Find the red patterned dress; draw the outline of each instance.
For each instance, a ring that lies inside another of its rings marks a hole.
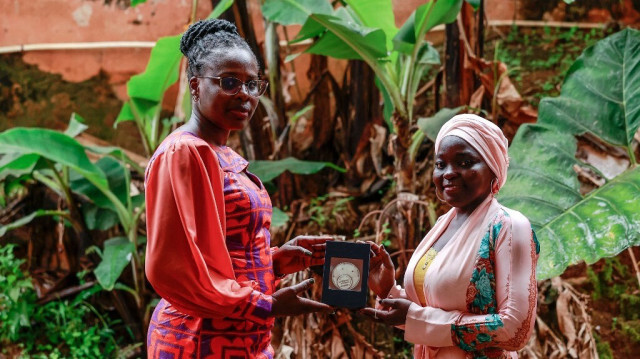
[[[248,162],[228,147],[211,145],[190,133],[178,130],[165,139],[150,161],[145,178],[146,193],[147,233],[146,276],[162,299],[154,310],[149,328],[147,342],[148,358],[273,358],[273,350],[270,343],[274,319],[270,315],[275,282],[270,244],[271,203],[267,192],[258,178],[247,171]]]

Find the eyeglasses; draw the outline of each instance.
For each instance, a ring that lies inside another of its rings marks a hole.
[[[244,85],[246,93],[253,97],[258,97],[262,95],[266,90],[268,86],[268,81],[262,80],[251,80],[244,82],[234,77],[221,77],[201,76],[197,76],[200,78],[210,78],[208,79],[218,80],[219,85],[223,92],[228,95],[232,96],[238,94],[241,89]]]

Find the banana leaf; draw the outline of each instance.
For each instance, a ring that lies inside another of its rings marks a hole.
[[[23,128],[17,127],[0,133],[0,153],[35,154],[75,170],[100,189],[107,191],[108,187],[107,181],[104,173],[89,160],[82,145],[72,138],[66,135],[53,130],[38,128]]]
[[[263,160],[251,161],[248,170],[258,176],[263,182],[267,182],[275,178],[286,171],[297,174],[313,174],[318,172],[324,168],[328,167],[343,173],[347,170],[329,162],[305,161],[291,157],[285,158],[285,159],[273,161]]]
[[[94,271],[94,273],[99,284],[106,290],[110,290],[114,289],[116,282],[122,273],[122,272],[131,260],[133,251],[135,250],[133,243],[129,241],[126,237],[114,237],[104,242],[104,249],[101,262]]]
[[[390,52],[392,48],[392,39],[398,31],[398,29],[395,25],[395,17],[393,11],[393,5],[391,1],[387,0],[346,0],[345,2],[356,15],[355,17],[361,20],[364,26],[371,28],[379,28],[383,30],[386,36],[387,42],[387,48]]]
[[[325,0],[265,0],[261,9],[264,17],[271,21],[279,23],[283,25],[302,24],[306,21],[309,15],[314,14],[331,14],[333,10],[329,2]]]
[[[459,12],[462,5],[462,0],[440,0],[438,1],[430,1],[419,7],[413,12],[397,33],[393,40],[395,49],[406,54],[410,54],[420,35],[420,29],[424,26],[423,33],[427,32],[437,25],[453,22]]]

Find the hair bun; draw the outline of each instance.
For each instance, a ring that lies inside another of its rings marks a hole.
[[[190,48],[200,39],[208,35],[212,35],[218,33],[229,33],[233,35],[239,35],[237,28],[234,24],[226,20],[220,19],[207,19],[198,21],[192,24],[183,35],[180,42],[180,50],[186,57]]]
[[[209,20],[204,20],[206,21],[210,21],[211,25],[210,26],[210,31],[207,33],[213,34],[217,32],[228,32],[237,35],[239,35],[236,25],[226,20],[222,19],[213,19]]]

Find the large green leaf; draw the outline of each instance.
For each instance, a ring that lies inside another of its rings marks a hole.
[[[233,4],[234,0],[222,0],[218,2],[218,3],[212,11],[207,18],[208,19],[217,18],[223,13],[230,8]]]
[[[332,168],[342,173],[346,172],[346,170],[329,162],[305,161],[290,157],[289,157],[282,160],[272,161],[264,160],[252,161],[249,166],[249,170],[257,176],[264,182],[270,181],[286,171],[289,171],[296,174],[314,174],[326,167]]]
[[[145,99],[157,102],[161,102],[166,89],[177,81],[179,76],[178,70],[182,55],[179,49],[181,35],[166,37],[160,38],[151,51],[149,62],[144,72],[141,74],[131,77],[127,84],[127,92],[130,97]]]
[[[409,54],[413,51],[413,47],[416,43],[416,39],[423,35],[437,25],[449,23],[453,22],[456,18],[462,5],[462,0],[440,0],[438,1],[432,0],[417,8],[409,17],[397,33],[393,40],[395,49],[405,53]]]
[[[391,0],[346,0],[346,2],[352,10],[356,13],[358,18],[362,21],[365,26],[372,28],[379,28],[383,30],[386,36],[388,50],[391,50],[392,39],[398,31],[398,29],[395,25],[395,17],[393,11],[393,5]]]
[[[265,0],[262,6],[262,12],[264,17],[270,21],[279,23],[283,25],[302,24],[306,22],[309,15],[314,14],[331,14],[333,10],[329,2],[325,0]]]
[[[29,153],[31,154],[9,153],[4,155],[0,160],[0,181],[4,180],[8,176],[19,177],[23,175],[32,173],[34,169],[36,169],[41,157],[37,154]]]
[[[608,143],[629,148],[634,135],[640,126],[640,30],[626,29],[607,38],[585,50],[568,71],[560,97],[544,99],[540,104],[539,117],[544,123],[556,123],[560,127],[575,134],[587,132],[596,135]]]
[[[342,59],[354,59],[367,60],[371,62],[375,62],[379,59],[387,57],[386,39],[384,31],[380,29],[368,28],[359,25],[349,16],[351,16],[344,8],[340,8],[334,15],[312,14],[303,26],[296,40],[297,41],[316,36],[320,30],[325,33],[312,45],[305,52]]]
[[[97,187],[104,190],[108,189],[107,181],[104,175],[100,169],[90,162],[85,152],[85,148],[72,138],[64,134],[52,130],[37,128],[14,128],[0,133],[0,153],[36,154],[70,168],[78,172]]]
[[[100,208],[92,203],[88,202],[82,205],[81,209],[83,216],[86,225],[89,230],[97,230],[104,231],[109,229],[118,224],[119,219],[118,218],[117,213],[112,210],[104,208]]]
[[[135,118],[151,120],[158,116],[161,109],[160,105],[163,99],[165,91],[179,79],[179,68],[182,57],[179,47],[181,35],[159,38],[151,52],[148,64],[144,72],[140,74],[132,76],[127,83],[127,92],[130,99],[124,103],[122,108],[114,124],[115,128],[120,122],[134,120]],[[146,121],[145,125],[150,126],[152,121]]]
[[[290,219],[288,215],[288,214],[276,207],[273,207],[272,219],[271,226],[273,228],[284,226],[289,220]]]
[[[68,211],[48,210],[40,209],[35,211],[28,215],[24,216],[13,222],[9,223],[5,225],[0,225],[0,237],[4,236],[8,231],[18,228],[27,224],[34,220],[35,218],[45,216],[69,216]]]
[[[630,168],[614,178],[604,178],[606,184],[584,196],[580,192],[580,184],[574,171],[574,166],[589,167],[575,157],[577,146],[576,136],[588,133],[607,142],[625,148],[632,158],[631,140],[640,125],[640,31],[627,29],[600,41],[585,51],[568,71],[560,97],[541,100],[538,124],[521,126],[509,150],[511,161],[507,184],[501,189],[499,199],[504,205],[520,210],[529,218],[537,232],[541,247],[537,278],[542,279],[561,274],[568,265],[582,260],[591,263],[603,257],[615,255],[629,246],[640,244],[640,203],[637,199],[640,192],[640,169],[633,159]]]
[[[98,146],[88,145],[84,147],[89,151],[101,155],[106,155],[111,156],[125,163],[130,166],[141,175],[144,175],[144,168],[143,168],[126,154],[122,148],[114,146]]]
[[[104,242],[104,249],[101,262],[94,271],[94,273],[99,284],[106,290],[110,290],[114,289],[115,284],[124,269],[131,260],[133,251],[135,250],[134,245],[125,237],[115,237]]]
[[[458,114],[462,108],[462,106],[454,108],[444,108],[440,109],[437,113],[430,117],[422,117],[418,118],[417,125],[419,130],[425,134],[431,141],[435,142],[438,133],[443,125],[448,121],[454,116]]]
[[[129,181],[130,175],[121,163],[112,157],[103,157],[95,163],[100,168],[107,178],[109,189],[115,196],[115,198],[121,202],[123,206],[128,207],[129,195]],[[104,193],[85,178],[72,172],[70,175],[70,186],[72,190],[85,196],[99,207],[117,211],[117,204],[112,202],[113,198],[106,197]]]

